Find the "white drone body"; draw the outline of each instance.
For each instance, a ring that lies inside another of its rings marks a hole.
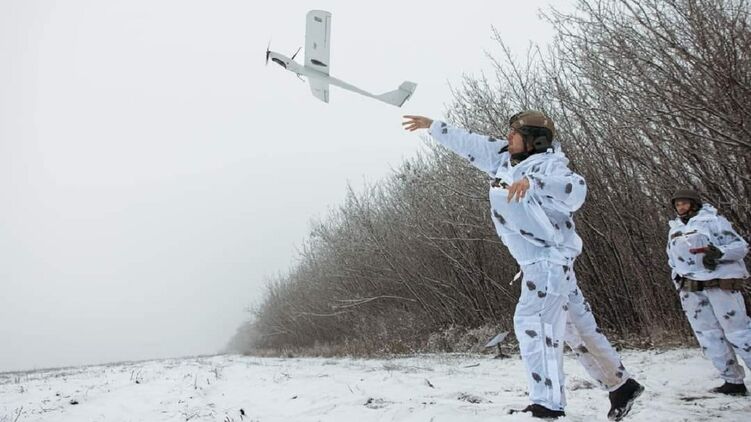
[[[312,10],[307,13],[306,22],[305,58],[303,66],[294,60],[296,53],[290,58],[267,49],[266,60],[271,60],[286,69],[298,75],[307,77],[313,95],[324,102],[329,103],[329,86],[332,85],[400,107],[413,93],[416,87],[415,83],[406,81],[401,84],[398,89],[379,95],[372,94],[336,78],[330,76],[330,42],[331,12],[319,10]]]

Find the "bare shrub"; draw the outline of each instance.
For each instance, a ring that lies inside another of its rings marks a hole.
[[[690,333],[670,281],[665,250],[670,193],[681,185],[698,189],[729,218],[744,237],[751,235],[751,37],[748,2],[739,0],[579,0],[576,12],[566,14],[552,10],[545,16],[559,28],[555,43],[545,52],[533,46],[521,60],[513,57],[496,32],[499,54],[488,54],[496,69],[491,78],[467,76],[453,87],[454,99],[447,114],[450,121],[473,131],[504,137],[508,116],[521,109],[541,109],[555,118],[561,142],[575,170],[587,179],[588,200],[576,216],[577,229],[584,241],[584,251],[576,265],[579,284],[591,302],[602,328],[617,338],[649,346],[668,341],[690,341]],[[254,310],[254,319],[239,330],[246,336],[233,342],[243,349],[311,348],[317,345],[354,345],[351,349],[385,352],[439,349],[472,348],[469,330],[486,326],[509,330],[520,286],[508,284],[518,267],[495,235],[488,212],[486,177],[446,150],[432,146],[424,153],[403,163],[392,176],[357,193],[349,191],[343,204],[323,221],[315,223],[294,270],[269,284],[264,302]]]

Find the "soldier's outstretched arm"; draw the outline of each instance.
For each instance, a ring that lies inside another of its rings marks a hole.
[[[492,175],[496,173],[501,163],[500,156],[508,142],[503,139],[499,139],[489,136],[472,133],[464,129],[453,127],[442,121],[436,121],[423,116],[405,115],[403,125],[405,130],[413,131],[420,129],[428,129],[429,134],[439,143],[452,151],[468,160],[473,166]]]

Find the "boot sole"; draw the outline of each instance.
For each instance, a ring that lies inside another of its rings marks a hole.
[[[640,385],[640,389],[636,390],[632,398],[627,402],[625,407],[623,408],[623,412],[617,415],[608,415],[608,419],[615,421],[620,421],[628,415],[634,403],[639,396],[644,392],[645,388],[643,385]]]
[[[510,409],[506,414],[528,413],[534,418],[541,419],[550,420],[554,420],[559,418],[566,417],[565,412],[562,412],[562,414],[556,415],[534,415],[534,413],[530,411],[523,409]]]
[[[711,393],[723,395],[728,396],[741,397],[750,395],[747,393],[749,392],[728,393],[725,393],[721,392],[710,391]]]

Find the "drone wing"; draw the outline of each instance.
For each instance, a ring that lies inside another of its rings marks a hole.
[[[331,13],[323,10],[312,10],[307,13],[306,20],[305,61],[304,65],[308,67],[329,75],[330,73],[330,35]],[[326,98],[328,98],[328,84],[326,84]],[[311,88],[315,94],[315,88],[311,81]]]
[[[321,100],[326,103],[330,102],[329,101],[329,82],[324,80],[313,78],[308,78],[310,85],[311,91],[313,95]]]

